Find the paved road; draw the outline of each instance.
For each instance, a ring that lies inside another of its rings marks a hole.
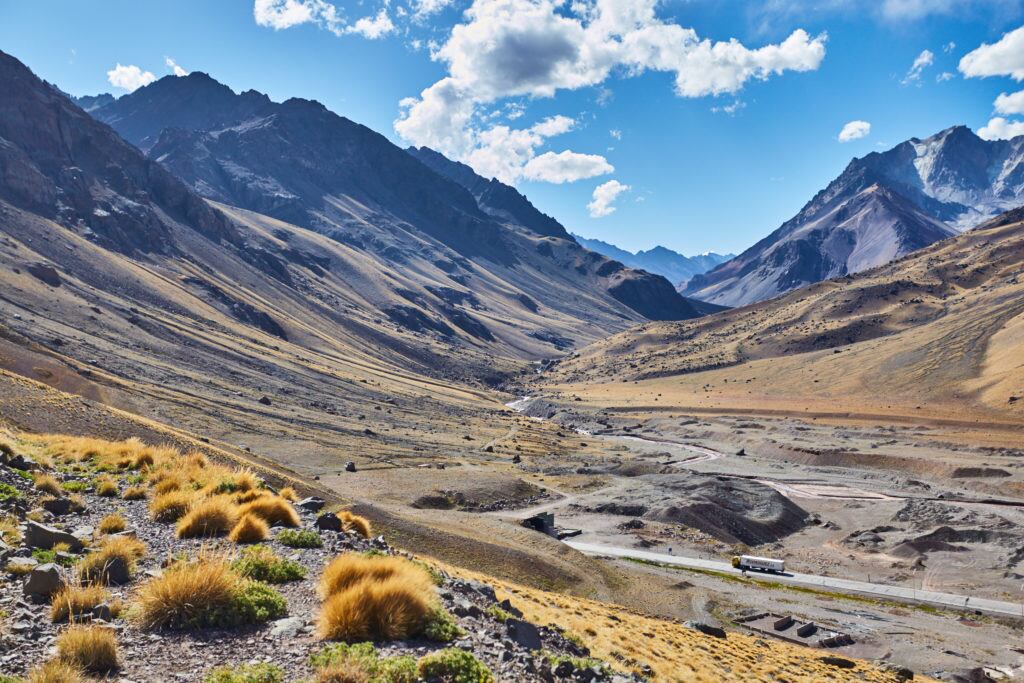
[[[783,575],[762,575],[768,580],[810,586],[838,592],[863,594],[888,599],[923,602],[953,608],[975,610],[997,614],[1024,617],[1024,604],[964,596],[960,595],[830,577],[789,572]],[[740,574],[729,563],[717,561],[663,554],[575,541],[565,541],[567,545],[585,554],[598,556],[632,558],[672,565]],[[748,573],[753,577],[762,577],[760,573]]]

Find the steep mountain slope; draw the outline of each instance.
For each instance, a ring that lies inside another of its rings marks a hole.
[[[456,290],[449,297],[451,306],[466,299],[468,286],[482,300],[489,287],[470,283],[486,273],[500,298],[520,300],[527,309],[539,305],[580,321],[567,329],[528,330],[559,348],[596,332],[599,327],[619,328],[643,318],[682,319],[700,314],[659,277],[628,269],[579,247],[556,221],[537,212],[520,194],[500,184],[487,190],[481,204],[465,186],[435,171],[373,131],[331,112],[316,102],[294,99],[278,104],[252,91],[238,95],[202,73],[183,77],[166,77],[94,112],[94,116],[112,126],[205,197],[307,227],[366,254],[384,268],[402,269],[430,289]],[[433,265],[423,271],[409,266],[417,258]],[[398,311],[391,319],[408,322],[408,314]],[[449,318],[444,325],[460,324]],[[189,106],[200,99],[202,107]]]
[[[572,235],[582,246],[619,261],[631,267],[641,269],[661,275],[681,289],[695,276],[706,272],[718,265],[735,257],[734,253],[724,255],[711,252],[688,257],[662,246],[657,246],[649,250],[643,250],[633,253],[601,240],[585,238],[579,235]]]
[[[882,153],[873,153],[852,161],[841,175],[815,196],[793,219],[737,257],[692,280],[685,286],[684,295],[735,307],[763,300],[805,285],[880,265],[975,225],[997,213],[1024,204],[1024,136],[1008,141],[984,141],[964,126],[956,126],[923,140],[914,138]]]
[[[559,364],[552,375],[542,380],[574,395],[587,395],[601,405],[649,404],[653,395],[663,409],[814,411],[818,414],[938,417],[945,419],[1020,422],[1024,417],[1024,367],[1020,355],[1024,325],[1024,209],[1017,209],[956,237],[947,239],[889,264],[854,275],[812,285],[772,300],[681,324],[645,324],[591,346]]]

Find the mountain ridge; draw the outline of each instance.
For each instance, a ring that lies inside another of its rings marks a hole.
[[[589,238],[573,233],[573,237],[585,247],[621,262],[626,265],[662,275],[675,284],[678,289],[682,289],[688,280],[697,275],[701,274],[730,259],[736,254],[720,254],[713,252],[691,256],[686,256],[674,250],[659,245],[647,250],[632,252],[602,240]]]

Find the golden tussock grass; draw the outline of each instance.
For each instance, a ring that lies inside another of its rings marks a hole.
[[[155,496],[149,503],[149,510],[152,518],[157,521],[164,522],[176,522],[187,513],[196,496],[195,492],[172,490]]]
[[[353,530],[364,538],[370,538],[372,535],[372,528],[370,522],[364,517],[356,515],[347,510],[343,510],[336,513],[338,517],[342,522],[343,527],[346,531]]]
[[[199,501],[190,507],[188,512],[177,521],[176,534],[178,538],[199,538],[225,535],[230,532],[239,519],[239,510],[227,496],[217,496]]]
[[[255,543],[265,540],[269,535],[269,525],[262,519],[252,514],[246,514],[242,515],[238,522],[232,529],[229,535],[229,539],[233,542],[238,544],[247,543]]]
[[[380,582],[388,579],[397,578],[408,584],[417,586],[429,593],[433,593],[433,583],[428,573],[420,566],[400,557],[379,555],[369,556],[356,553],[347,553],[338,556],[325,567],[318,586],[318,592],[322,598],[326,598],[358,583],[366,581],[373,582]]]
[[[183,481],[181,477],[167,473],[163,473],[156,478],[153,490],[156,495],[160,495],[181,490],[183,485]]]
[[[130,487],[124,490],[121,497],[126,500],[141,500],[146,498],[148,494],[147,487],[139,485]]]
[[[67,585],[62,588],[51,597],[50,617],[53,622],[64,622],[71,621],[83,615],[91,613],[94,608],[110,599],[110,594],[104,587],[94,584],[87,584],[79,586]]]
[[[370,640],[395,640],[404,639],[422,632],[428,617],[436,606],[436,598],[429,589],[425,590],[421,582],[403,575],[396,575],[383,580],[363,580],[333,594],[324,603],[318,616],[317,626],[320,637],[325,639],[358,642]]]
[[[88,672],[101,673],[112,671],[118,667],[118,651],[116,638],[113,629],[96,626],[72,625],[59,635],[56,642],[58,658],[64,662]]]
[[[111,534],[120,532],[125,530],[127,523],[124,517],[119,514],[115,513],[108,515],[101,519],[98,524],[97,529],[100,534]]]
[[[145,544],[137,539],[129,536],[106,537],[98,548],[84,556],[77,566],[77,572],[80,580],[85,583],[109,583],[113,567],[120,564],[127,568],[129,575],[134,573],[138,560],[145,556],[146,550]]]
[[[180,562],[169,567],[162,575],[147,582],[140,587],[136,596],[136,605],[133,616],[143,628],[176,628],[185,626],[195,621],[203,611],[230,604],[240,581],[239,576],[233,571],[225,558],[202,553],[196,561]]]
[[[33,482],[34,488],[42,492],[57,496],[62,494],[63,490],[59,482],[52,475],[44,473],[36,473],[33,477]]]
[[[26,683],[81,683],[86,680],[83,675],[80,668],[59,660],[53,659],[31,670],[26,679]]]
[[[346,658],[319,669],[313,679],[314,683],[370,683],[371,679],[364,667],[359,662]]]
[[[258,498],[241,506],[241,514],[251,514],[261,518],[271,525],[281,525],[289,527],[297,527],[300,523],[299,516],[289,502],[279,497],[270,496]]]
[[[112,477],[104,476],[97,479],[95,483],[95,494],[101,497],[114,497],[119,495],[119,491],[117,483]]]
[[[298,495],[294,488],[290,486],[286,486],[279,491],[278,494],[280,497],[290,502],[296,502],[298,499]]]

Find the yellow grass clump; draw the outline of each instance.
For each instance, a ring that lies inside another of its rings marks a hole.
[[[357,553],[347,553],[338,556],[325,567],[318,588],[319,595],[325,599],[360,582],[378,582],[398,577],[404,582],[417,585],[429,593],[433,591],[433,584],[428,573],[420,566],[400,557],[381,555],[365,555]]]
[[[290,502],[296,502],[298,499],[298,495],[294,488],[290,486],[282,488],[278,493],[280,497]]]
[[[154,492],[157,495],[178,491],[183,488],[183,480],[179,476],[167,473],[163,473],[155,479]]]
[[[118,667],[118,653],[116,637],[112,629],[96,626],[72,625],[57,637],[58,659],[88,672],[103,673],[111,671]]]
[[[346,510],[342,510],[337,513],[338,518],[342,521],[343,527],[346,531],[355,531],[364,538],[369,538],[372,534],[372,528],[370,522],[364,517],[352,513]]]
[[[164,522],[176,522],[187,513],[196,495],[193,491],[179,491],[175,490],[157,495],[150,501],[149,508],[152,518],[157,521]]]
[[[124,531],[127,525],[125,518],[119,514],[115,513],[105,516],[98,524],[97,529],[100,534],[112,534]]]
[[[97,479],[95,483],[95,494],[102,497],[115,497],[119,495],[119,491],[117,483],[112,477],[106,476]]]
[[[261,518],[271,525],[281,525],[289,527],[297,527],[300,523],[299,516],[289,502],[279,497],[269,496],[252,500],[241,507],[241,514],[251,514]]]
[[[120,565],[127,569],[129,576],[134,573],[138,560],[145,556],[146,550],[145,544],[135,538],[128,536],[106,537],[97,549],[87,554],[77,565],[77,572],[81,581],[85,583],[109,583],[116,567]]]
[[[95,607],[109,600],[110,594],[104,587],[94,584],[88,584],[80,586],[67,585],[62,588],[51,597],[51,607],[50,614],[52,622],[63,622],[72,621],[83,615],[90,614]]]
[[[318,634],[325,639],[358,642],[370,640],[395,640],[408,638],[421,632],[436,604],[436,598],[419,582],[399,575],[382,581],[367,580],[361,581],[330,596],[324,604],[318,618]]]
[[[269,526],[262,518],[248,513],[241,516],[238,522],[232,529],[229,535],[229,539],[233,542],[238,544],[259,542],[265,540],[269,535]]]
[[[137,594],[135,617],[143,628],[180,628],[196,622],[205,611],[229,605],[241,580],[224,558],[204,554],[195,561],[177,563],[166,570],[162,575],[143,584]]]
[[[80,668],[57,659],[53,659],[30,671],[26,679],[26,683],[81,683],[86,680],[83,675]]]
[[[239,517],[239,510],[229,498],[222,496],[217,496],[196,502],[178,522],[176,529],[177,538],[198,538],[224,535],[230,532],[237,522]]]
[[[33,482],[34,488],[42,492],[57,496],[62,494],[63,490],[59,482],[51,475],[46,473],[38,472],[33,476]]]
[[[124,490],[121,497],[126,500],[141,500],[147,497],[148,492],[145,486],[138,485],[130,487]]]

